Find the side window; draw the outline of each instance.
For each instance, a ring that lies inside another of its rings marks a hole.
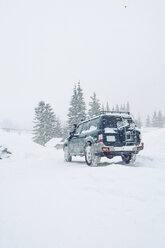
[[[92,131],[97,130],[98,126],[99,119],[94,119],[90,121],[90,131]]]
[[[103,128],[116,128],[117,126],[115,117],[110,117],[106,116],[108,117],[103,118],[102,124],[103,122]]]
[[[76,130],[75,134],[80,134],[82,129],[82,124],[78,126]]]
[[[81,132],[82,133],[88,132],[90,127],[89,125],[89,121],[84,123],[83,122],[83,126]]]
[[[97,119],[94,119],[86,122],[82,124],[83,126],[81,132],[82,133],[87,133],[92,131],[97,130],[99,121],[98,117]]]

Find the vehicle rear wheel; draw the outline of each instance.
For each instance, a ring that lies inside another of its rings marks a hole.
[[[106,157],[109,159],[111,159],[115,156],[111,155],[108,155]]]
[[[69,152],[68,147],[69,146],[65,146],[64,151],[64,158],[66,162],[71,162],[72,161],[72,157]]]
[[[135,162],[136,158],[136,154],[126,154],[128,155],[123,155],[121,156],[124,163],[128,164],[132,163],[133,164]]]
[[[94,154],[93,147],[93,145],[92,144],[88,144],[85,148],[85,160],[88,166],[97,166],[101,159],[102,158]]]

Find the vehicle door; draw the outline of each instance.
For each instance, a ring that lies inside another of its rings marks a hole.
[[[79,154],[79,149],[80,151],[79,146],[79,137],[82,127],[81,123],[76,129],[74,133],[70,139],[69,144],[69,149],[71,153],[77,155]]]
[[[84,154],[84,150],[85,138],[89,135],[90,129],[90,121],[88,121],[83,123],[82,122],[82,127],[80,131],[79,138],[79,150],[81,154]]]

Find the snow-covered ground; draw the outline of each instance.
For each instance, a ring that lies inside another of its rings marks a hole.
[[[26,134],[22,135],[0,131],[0,144],[6,147],[12,152],[12,157],[0,160],[0,248],[76,248],[144,248],[165,248],[165,129],[143,129],[143,135],[145,145],[145,149],[137,157],[137,161],[134,166],[123,165],[120,158],[116,158],[112,160],[103,159],[101,165],[97,167],[88,167],[85,163],[83,158],[77,158],[71,163],[64,162],[62,150],[56,150],[50,146],[46,147],[42,147],[32,142],[30,136]]]

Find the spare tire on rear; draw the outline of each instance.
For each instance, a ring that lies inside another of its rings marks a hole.
[[[125,154],[121,156],[124,163],[128,164],[132,163],[133,164],[135,162],[136,158],[136,154],[131,153],[129,154]]]

